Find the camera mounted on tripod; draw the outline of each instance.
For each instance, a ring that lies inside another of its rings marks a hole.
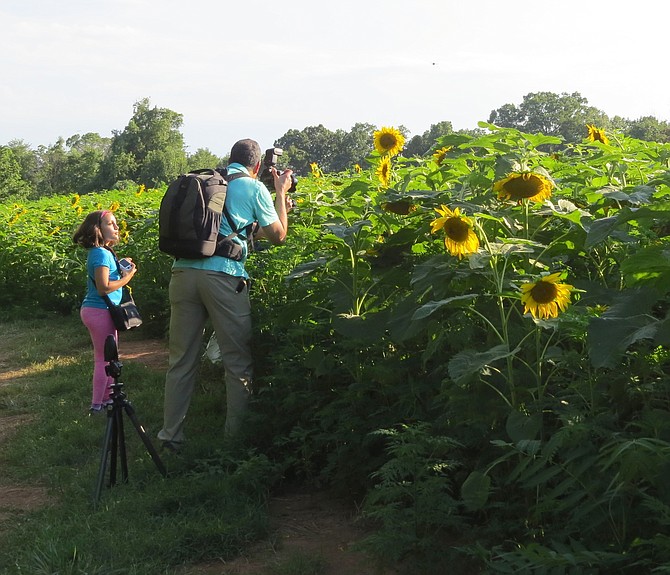
[[[283,155],[283,149],[274,147],[266,150],[263,161],[263,169],[259,178],[266,186],[269,190],[274,191],[274,180],[270,168],[274,166],[279,176],[283,174],[284,170],[279,170],[277,167],[278,158]],[[291,177],[291,186],[287,193],[294,193],[297,187],[298,178],[292,172]]]

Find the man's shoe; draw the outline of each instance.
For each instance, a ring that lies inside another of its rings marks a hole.
[[[167,452],[175,453],[179,453],[181,447],[180,443],[169,441],[163,441],[162,444],[162,449]]]

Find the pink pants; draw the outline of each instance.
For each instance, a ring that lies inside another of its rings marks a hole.
[[[110,395],[110,386],[113,382],[113,378],[109,377],[106,373],[105,369],[107,365],[104,358],[104,347],[105,341],[108,335],[113,335],[118,344],[118,335],[108,310],[89,307],[82,307],[80,311],[80,316],[83,323],[89,331],[93,345],[94,357],[94,365],[92,385],[92,405],[100,405],[109,399]]]

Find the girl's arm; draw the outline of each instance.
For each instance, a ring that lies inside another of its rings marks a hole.
[[[130,271],[121,271],[121,278],[117,280],[110,280],[109,273],[109,268],[105,266],[99,266],[95,268],[95,283],[97,291],[100,296],[103,296],[119,289],[128,284],[134,275],[137,269],[134,265]]]

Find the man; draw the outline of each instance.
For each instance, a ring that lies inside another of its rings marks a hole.
[[[169,334],[169,361],[165,384],[164,425],[158,436],[166,449],[177,450],[184,440],[183,427],[194,389],[197,370],[200,359],[203,330],[208,316],[213,325],[225,370],[227,405],[224,436],[233,437],[239,432],[249,399],[252,381],[251,330],[251,315],[248,286],[248,276],[244,265],[247,255],[245,242],[243,242],[244,256],[240,262],[216,255],[203,259],[176,259],[173,265],[169,291],[171,310]],[[287,194],[291,186],[291,170],[284,171],[280,177],[272,166],[276,196],[274,202],[266,187],[257,177],[261,168],[261,149],[255,140],[245,139],[235,143],[231,151],[228,169],[228,175],[243,173],[243,177],[234,178],[229,181],[225,207],[237,229],[258,221],[257,238],[264,238],[277,245],[284,243],[287,234],[290,199]],[[233,232],[224,216],[219,230],[225,237]]]

